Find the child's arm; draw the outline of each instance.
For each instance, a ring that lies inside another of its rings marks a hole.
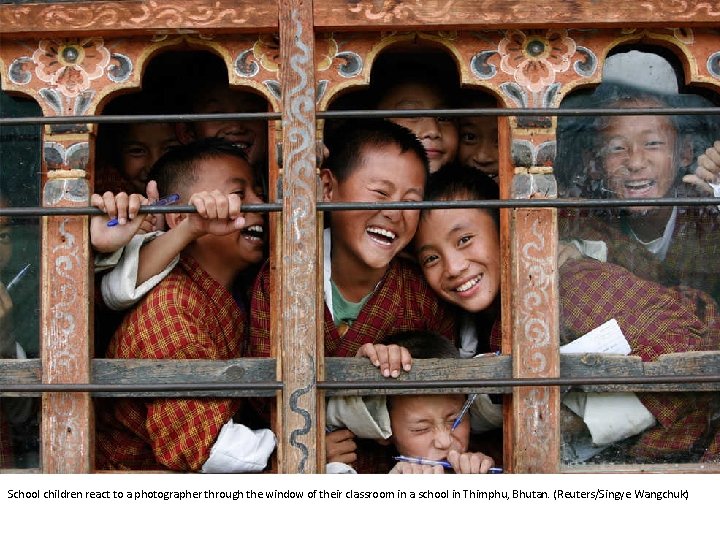
[[[412,358],[409,352],[406,348],[396,345],[386,345],[367,343],[359,348],[355,357],[367,357],[376,368],[377,366],[384,377],[398,378],[401,369],[406,372],[410,372],[412,365]]]
[[[450,450],[447,457],[448,462],[452,465],[454,471],[458,474],[486,474],[494,464],[494,460],[490,457],[480,452],[470,452],[460,453],[455,450]]]
[[[201,236],[211,234],[222,236],[242,228],[245,222],[244,218],[240,217],[241,207],[241,198],[235,194],[225,195],[216,190],[212,192],[204,191],[191,196],[189,203],[197,208],[198,212],[194,214],[190,214],[174,228],[141,248],[138,262],[137,283],[142,283],[161,272],[191,243]]]
[[[326,463],[337,462],[351,464],[357,460],[357,446],[355,442],[355,436],[349,429],[341,429],[326,434]]]

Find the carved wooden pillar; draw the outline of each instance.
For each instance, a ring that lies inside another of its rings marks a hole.
[[[513,211],[511,221],[511,262],[513,313],[513,337],[512,342],[513,376],[520,378],[559,377],[558,329],[559,312],[557,263],[557,210],[549,208],[527,209],[518,208]],[[513,452],[511,470],[516,473],[559,473],[560,438],[559,431],[559,387],[517,387],[513,389],[512,416],[510,426]],[[532,169],[526,174],[517,174],[513,180],[512,197],[516,199],[543,198],[556,198],[555,177]]]
[[[273,312],[275,317],[282,317],[280,348],[273,353],[281,358],[284,387],[281,415],[283,428],[281,436],[285,451],[281,466],[281,473],[314,473],[317,469],[316,388],[315,384],[317,359],[322,353],[323,322],[318,284],[318,245],[316,233],[318,219],[316,209],[317,192],[315,126],[314,44],[311,0],[282,0],[279,4],[282,105],[283,147],[283,232],[280,282],[281,292],[281,310]]]
[[[90,383],[92,345],[89,332],[92,313],[88,216],[51,216],[42,219],[41,337],[42,381],[47,384],[70,383]],[[42,470],[47,473],[91,473],[94,461],[94,426],[91,399],[89,393],[44,393],[42,400]],[[47,168],[42,191],[42,205],[46,207],[83,207],[89,204],[90,185],[87,173],[90,135],[85,129],[83,133],[47,133],[44,140],[44,160]]]

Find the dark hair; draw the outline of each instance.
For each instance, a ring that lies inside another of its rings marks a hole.
[[[448,163],[431,175],[424,194],[424,199],[428,201],[475,200],[497,200],[499,196],[498,186],[492,178],[485,173],[472,167],[455,163]],[[488,213],[499,228],[499,212],[497,208],[484,208],[480,210]],[[429,209],[422,209],[421,218],[427,215]]]
[[[148,175],[150,179],[158,181],[158,190],[162,196],[177,192],[184,193],[197,182],[196,167],[198,163],[207,160],[225,157],[232,157],[242,160],[247,163],[252,172],[252,169],[243,150],[221,138],[208,138],[192,142],[188,144],[171,149],[160,158],[154,165]]]
[[[399,87],[412,84],[424,86],[437,94],[448,107],[455,102],[455,95],[458,84],[457,73],[450,73],[427,64],[423,64],[405,59],[386,62],[383,66],[374,66],[370,84],[371,100],[375,108],[379,108],[379,104],[387,94]]]
[[[329,157],[325,160],[323,167],[329,169],[335,176],[339,182],[346,179],[360,166],[364,164],[365,152],[368,148],[381,148],[389,146],[398,146],[401,153],[410,152],[414,154],[422,164],[426,180],[429,173],[429,165],[426,153],[421,143],[413,133],[406,128],[386,120],[358,120],[344,125],[342,130],[336,130],[326,142],[329,152]]]
[[[392,344],[405,347],[413,358],[458,358],[460,354],[458,350],[450,340],[443,336],[429,331],[412,330],[395,333],[382,340],[382,344],[387,345]]]

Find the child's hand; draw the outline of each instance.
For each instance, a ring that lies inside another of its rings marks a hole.
[[[683,176],[683,182],[691,184],[703,194],[713,196],[720,196],[712,185],[720,185],[720,141],[715,141],[714,145],[706,150],[703,155],[699,156],[697,162],[698,166],[693,174]]]
[[[13,330],[12,317],[13,302],[4,285],[0,282],[0,358],[14,358],[16,353],[15,346],[15,338]]]
[[[138,211],[140,207],[148,202],[142,195],[136,194],[128,195],[124,192],[114,196],[111,192],[107,192],[102,195],[96,194],[91,195],[91,205],[101,209],[107,215],[92,216],[90,224],[90,233],[92,246],[97,251],[103,253],[111,253],[126,245],[135,234],[155,231],[155,221],[152,215],[140,215]],[[118,219],[118,225],[111,227],[106,224],[112,219]]]
[[[570,260],[581,259],[583,256],[576,246],[576,245],[571,242],[564,241],[560,241],[558,247],[558,253],[557,257],[558,261],[557,267],[559,268],[563,266],[566,261]]]
[[[350,464],[354,463],[357,459],[355,437],[354,433],[347,429],[340,429],[326,434],[326,442],[325,446],[326,452],[326,463],[335,462]]]
[[[404,462],[398,462],[391,470],[388,474],[444,474],[444,468],[440,465],[422,465],[414,463]]]
[[[406,348],[396,345],[386,345],[367,343],[359,348],[355,357],[367,357],[375,367],[378,367],[383,376],[395,378],[399,376],[401,368],[408,373],[411,369],[412,363],[412,358],[409,352]]]
[[[210,234],[222,236],[241,229],[245,224],[245,218],[241,216],[241,198],[236,194],[225,195],[216,189],[211,192],[204,191],[192,195],[189,202],[198,210],[197,214],[189,214],[187,221],[192,235],[198,237],[206,234]]]
[[[453,467],[456,474],[486,474],[490,468],[494,466],[494,460],[488,456],[480,452],[467,452],[462,454],[455,450],[450,450],[447,459]]]

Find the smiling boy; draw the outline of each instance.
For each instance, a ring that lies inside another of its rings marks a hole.
[[[198,214],[166,214],[170,233],[189,239],[181,253],[180,262],[164,280],[147,295],[125,319],[110,343],[108,355],[115,358],[231,359],[244,355],[247,313],[233,294],[232,284],[243,270],[261,261],[263,256],[263,237],[254,231],[262,224],[262,216],[240,214],[241,203],[260,203],[251,168],[242,151],[223,141],[207,139],[168,152],[157,164],[154,173],[164,193],[175,193],[198,208]],[[273,434],[267,429],[254,431],[232,421],[242,407],[242,400],[226,398],[188,399],[126,399],[102,400],[97,403],[97,467],[116,469],[168,469],[182,471],[225,472],[251,472],[263,469],[275,443]]]
[[[452,339],[454,335],[454,320],[427,285],[414,264],[395,256],[409,244],[416,230],[419,214],[417,210],[370,209],[332,212],[330,227],[324,231],[324,343],[326,356],[352,357],[363,344],[376,343],[392,333],[403,330],[431,330]],[[348,125],[337,138],[327,141],[330,152],[321,172],[324,201],[383,203],[422,200],[428,173],[427,157],[421,143],[408,129],[387,121],[359,121]],[[270,356],[270,324],[269,269],[266,264],[256,280],[251,305],[250,356]],[[329,434],[327,447],[328,461],[354,462],[354,436],[347,429]],[[378,365],[385,376],[398,377],[401,367],[399,363]],[[410,359],[405,358],[401,368],[410,369]]]

